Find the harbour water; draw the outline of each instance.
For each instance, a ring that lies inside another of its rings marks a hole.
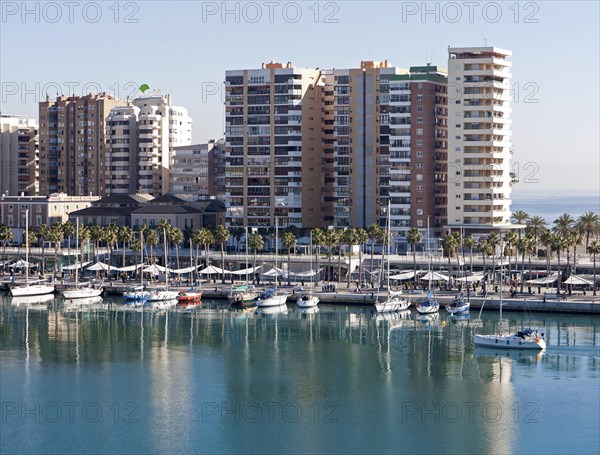
[[[479,324],[475,314],[461,320],[448,319],[444,313],[434,319],[420,319],[413,313],[383,316],[372,313],[371,309],[320,306],[317,313],[303,312],[291,306],[281,314],[230,311],[224,303],[205,301],[198,310],[151,312],[104,304],[83,308],[52,301],[45,305],[13,305],[9,297],[0,297],[0,378],[2,409],[0,453],[65,453],[347,453],[597,453],[600,447],[600,318],[593,316],[505,313],[504,328],[516,329],[526,322],[542,328],[549,346],[545,353],[473,349],[473,333],[495,333],[499,315],[485,312]]]

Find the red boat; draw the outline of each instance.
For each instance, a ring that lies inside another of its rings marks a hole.
[[[185,303],[192,302],[196,302],[200,300],[202,296],[202,292],[200,291],[182,291],[177,298],[178,302]]]

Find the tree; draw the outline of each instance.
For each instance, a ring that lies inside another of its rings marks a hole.
[[[320,247],[324,244],[325,238],[324,232],[320,228],[316,228],[311,231],[311,244],[315,247],[315,251],[317,270],[315,285],[318,285],[320,277]]]
[[[371,259],[370,263],[371,267],[371,272],[372,274],[374,259],[374,249],[376,241],[382,241],[385,234],[383,229],[379,226],[375,224],[371,224],[367,229],[367,234],[371,243]],[[370,280],[372,282],[372,275]]]
[[[559,295],[562,282],[561,261],[561,251],[567,250],[569,246],[568,242],[567,237],[559,235],[553,235],[553,243],[552,248],[557,252],[558,272],[557,293]]]
[[[520,211],[513,212],[511,216],[511,221],[516,224],[525,224],[529,217],[529,216],[525,211],[519,210]]]
[[[469,248],[470,260],[470,271],[472,275],[473,273],[473,250],[477,245],[477,243],[472,236],[472,235],[467,236],[464,241],[464,247]]]
[[[154,257],[153,250],[159,243],[159,238],[156,230],[149,229],[144,232],[144,243],[150,247],[150,263],[153,264],[156,262]]]
[[[334,229],[328,229],[324,235],[324,243],[327,248],[328,264],[328,270],[327,275],[328,281],[331,281],[331,260],[333,253],[333,249],[338,243],[338,232]]]
[[[204,249],[206,265],[208,268],[209,262],[209,254],[210,248],[215,242],[214,236],[212,232],[207,228],[201,228],[201,235],[200,235]]]
[[[506,234],[505,234],[504,238],[507,250],[508,250],[508,274],[509,278],[511,275],[511,259],[514,245],[515,247],[518,241],[518,238],[516,233],[512,231],[511,231]],[[504,252],[501,253],[504,254]]]
[[[6,259],[6,249],[7,243],[12,241],[13,239],[13,234],[9,226],[5,225],[1,225],[0,228],[0,239],[3,243],[3,261],[7,260]]]
[[[107,272],[109,279],[112,279],[112,276],[110,272],[111,265],[112,259],[111,261],[112,252],[116,243],[118,239],[118,235],[119,229],[115,224],[110,224],[103,229],[103,239],[106,243],[108,256],[108,268]]]
[[[542,217],[538,216],[532,216],[528,218],[527,223],[526,233],[528,233],[532,235],[535,241],[535,251],[537,256],[538,243],[544,231],[546,231],[546,221]]]
[[[587,248],[588,253],[592,255],[593,257],[593,272],[594,276],[593,281],[593,295],[595,296],[597,292],[596,268],[596,255],[600,253],[600,241],[597,240],[593,240]]]
[[[416,263],[416,245],[423,242],[423,236],[421,232],[416,228],[411,228],[407,233],[406,238],[412,249],[413,261],[413,271],[414,273],[413,280],[415,287],[417,286]]]
[[[68,220],[62,224],[63,236],[67,238],[68,256],[70,262],[71,252],[71,239],[74,233],[75,228],[72,222]]]
[[[341,228],[337,230],[337,236],[338,258],[338,271],[337,276],[338,274],[337,282],[341,282],[342,273],[341,270],[341,261],[343,250],[342,246],[346,243],[345,242],[346,231],[351,228]]]
[[[175,246],[176,260],[177,268],[180,269],[179,250],[179,245],[183,244],[184,238],[184,234],[181,229],[176,227],[172,227],[170,231],[169,236],[171,241]]]
[[[78,234],[79,240],[79,244],[81,245],[77,245],[76,248],[79,248],[83,249],[83,244],[90,240],[90,231],[89,227],[85,226],[80,226],[79,231],[79,236]]]
[[[352,271],[351,267],[352,249],[353,245],[358,244],[358,237],[356,231],[356,229],[352,228],[347,228],[342,234],[341,243],[348,246],[348,262],[347,279],[348,289],[350,285]]]
[[[290,275],[291,254],[291,250],[294,249],[297,243],[297,239],[293,233],[289,231],[283,232],[282,240],[283,246],[287,249],[288,277],[288,285],[291,285],[290,279],[291,273]]]
[[[363,262],[362,258],[364,245],[368,240],[368,235],[366,230],[362,228],[357,228],[355,231],[356,236],[356,240],[359,245],[359,279],[361,283],[364,283]]]
[[[56,222],[51,226],[48,240],[54,243],[54,275],[56,276],[58,269],[58,251],[61,243],[64,238],[64,234],[62,228],[62,222]]]
[[[491,232],[488,237],[487,242],[491,248],[493,265],[492,263],[492,281],[495,282],[495,275],[496,261],[495,259],[497,247],[501,244],[501,239],[497,232]]]
[[[41,274],[45,273],[45,243],[49,240],[50,234],[50,228],[45,224],[40,224],[37,229],[37,237],[38,241],[42,243],[42,253]]]
[[[132,229],[128,226],[121,226],[118,231],[118,239],[121,243],[122,249],[122,267],[126,267],[126,259],[125,255],[126,249],[126,244],[131,243],[133,234]]]
[[[257,232],[250,234],[248,241],[248,246],[252,249],[253,253],[253,270],[257,269],[256,268],[256,259],[257,251],[264,249],[264,240],[262,236]],[[253,275],[253,283],[257,282],[256,281],[256,277],[254,272]]]
[[[493,249],[489,243],[488,240],[482,239],[480,239],[477,245],[477,250],[482,254],[483,264],[483,269],[484,275],[485,277],[486,265],[486,256],[488,256],[492,255]]]
[[[540,241],[545,248],[546,260],[547,268],[546,270],[548,274],[550,274],[551,268],[551,261],[552,249],[554,242],[554,235],[551,230],[546,229],[540,236]]]
[[[570,214],[564,213],[557,218],[554,222],[553,232],[557,235],[562,237],[566,237],[572,232],[574,224],[574,220]]]
[[[583,237],[582,233],[576,230],[573,230],[569,236],[569,240],[570,246],[574,247],[573,248],[573,273],[576,273],[576,249],[578,245],[582,245],[583,241]]]
[[[457,244],[456,237],[452,234],[448,234],[443,237],[441,242],[442,248],[448,259],[448,274],[450,277],[451,259],[458,246]]]
[[[229,230],[232,237],[235,239],[236,243],[236,251],[240,250],[239,249],[239,243],[245,233],[245,229],[240,227],[234,227]]]
[[[230,234],[228,229],[224,225],[220,225],[215,228],[214,236],[215,242],[219,245],[220,249],[221,259],[221,267],[224,271],[225,267],[224,248],[229,238]],[[225,275],[223,270],[221,275],[222,283],[225,283]]]
[[[586,249],[588,249],[590,236],[600,234],[600,217],[596,214],[590,211],[583,214],[579,217],[575,226],[580,233],[585,236],[585,245]]]
[[[94,225],[90,227],[90,238],[94,244],[94,255],[96,259],[97,262],[98,260],[98,256],[99,244],[100,242],[103,238],[103,230],[101,226],[97,225]]]

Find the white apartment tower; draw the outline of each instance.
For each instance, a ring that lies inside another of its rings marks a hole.
[[[169,171],[171,167],[174,147],[190,145],[192,141],[191,127],[192,121],[188,114],[187,109],[171,105],[170,95],[151,95],[138,98],[133,101],[134,105],[140,108],[138,123],[138,141],[140,150],[139,159],[139,176],[138,191],[158,196],[169,192]]]
[[[0,181],[0,193],[14,196],[24,193],[28,195],[36,195],[39,191],[39,165],[38,142],[38,128],[36,120],[22,116],[0,115],[0,169],[2,177]]]
[[[512,52],[493,47],[449,47],[448,82],[448,228],[462,227],[481,232],[510,223],[511,183],[510,167],[511,149],[510,93],[511,65],[507,60]]]

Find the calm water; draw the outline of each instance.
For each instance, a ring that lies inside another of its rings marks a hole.
[[[514,211],[522,210],[531,215],[535,215],[543,217],[550,227],[558,216],[564,213],[569,213],[576,219],[585,212],[590,211],[596,213],[600,213],[600,193],[597,191],[565,191],[547,190],[543,191],[526,188],[515,189],[512,196],[511,210]]]
[[[291,306],[287,314],[273,315],[231,312],[210,301],[191,313],[172,311],[159,313],[128,311],[113,305],[80,310],[52,302],[47,309],[13,304],[4,296],[0,308],[2,417],[0,449],[2,453],[419,453],[597,453],[600,448],[600,318],[588,316],[533,315],[533,323],[544,328],[549,346],[545,354],[473,350],[472,331],[494,332],[498,315],[484,312],[483,327],[477,328],[473,321],[420,320],[411,315],[382,318],[366,310],[323,306],[317,314],[303,314]],[[519,327],[524,315],[509,312],[504,319],[513,328]]]

